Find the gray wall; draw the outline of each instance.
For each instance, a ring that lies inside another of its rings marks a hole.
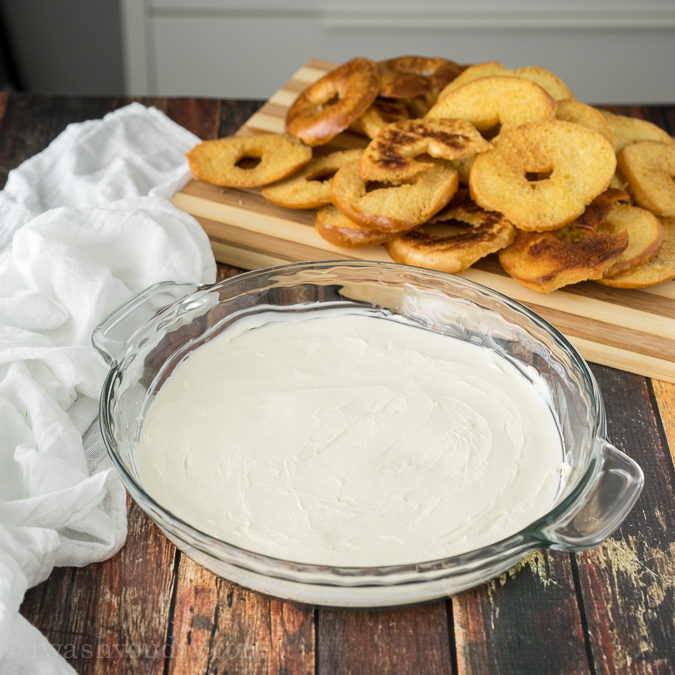
[[[75,95],[118,95],[124,92],[119,4],[117,0],[0,0],[0,12],[23,90],[37,93]]]

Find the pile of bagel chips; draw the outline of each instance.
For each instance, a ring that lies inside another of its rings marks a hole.
[[[302,91],[288,111],[285,133],[230,137],[204,141],[187,153],[191,169],[196,178],[225,187],[259,187],[266,200],[286,208],[316,209],[315,229],[329,242],[344,247],[383,245],[394,261],[459,274],[481,258],[495,253],[504,271],[525,286],[543,294],[588,279],[616,288],[644,288],[675,278],[675,138],[646,120],[614,114],[577,101],[566,85],[554,73],[536,66],[511,70],[494,61],[465,67],[447,59],[406,56],[379,62],[357,57],[339,66]],[[345,132],[363,137],[362,148],[339,143]]]

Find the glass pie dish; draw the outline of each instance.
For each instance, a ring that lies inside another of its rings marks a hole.
[[[549,548],[564,551],[578,551],[598,545],[620,525],[639,496],[643,482],[641,467],[607,441],[604,405],[595,380],[585,361],[561,333],[526,307],[498,293],[461,277],[392,263],[373,262],[327,261],[291,264],[245,273],[212,285],[166,282],[148,288],[115,311],[95,329],[91,340],[110,366],[100,400],[100,426],[108,452],[129,494],[181,551],[219,576],[256,591],[295,602],[346,608],[398,606],[426,602],[479,585],[509,569],[534,549]],[[452,557],[409,564],[372,567],[336,567],[272,558],[213,537],[184,521],[145,492],[133,458],[146,411],[165,379],[186,356],[240,319],[266,311],[301,313],[309,308],[318,312],[350,307],[382,317],[401,317],[419,327],[489,348],[515,365],[525,377],[534,370],[546,383],[569,471],[550,511],[519,532],[487,546]]]

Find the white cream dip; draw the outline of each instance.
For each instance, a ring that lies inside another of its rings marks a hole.
[[[333,310],[307,314],[267,314],[241,320],[194,351],[169,376],[148,408],[134,459],[144,489],[166,509],[202,531],[248,550],[298,562],[345,566],[370,566],[419,562],[458,554],[495,542],[517,532],[551,509],[565,471],[561,441],[541,383],[528,381],[511,363],[491,350],[396,321]]]

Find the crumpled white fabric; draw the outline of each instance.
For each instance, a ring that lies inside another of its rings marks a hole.
[[[54,566],[80,566],[107,559],[120,549],[126,538],[125,491],[106,454],[97,424],[98,398],[107,367],[101,355],[90,345],[93,328],[113,309],[153,283],[165,280],[212,282],[215,278],[215,262],[205,233],[193,218],[175,208],[167,199],[190,178],[184,154],[199,139],[157,110],[134,103],[98,119],[70,125],[43,151],[12,171],[0,196],[0,512],[0,674],[75,672],[39,631],[18,614],[26,590],[46,579]]]

